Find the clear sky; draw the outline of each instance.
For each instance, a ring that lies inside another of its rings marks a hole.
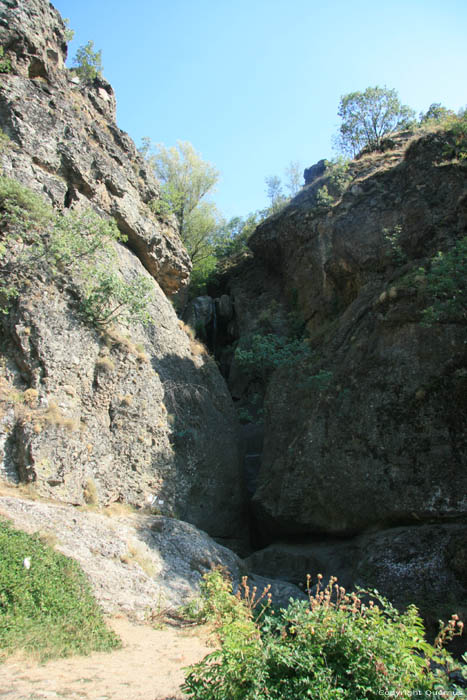
[[[117,94],[117,123],[140,145],[142,136],[171,147],[178,140],[189,140],[199,153],[221,171],[221,179],[213,199],[225,216],[243,215],[267,205],[264,177],[283,174],[290,161],[299,161],[305,168],[321,158],[333,158],[332,136],[339,129],[337,111],[341,95],[375,85],[397,89],[402,102],[421,112],[435,101],[455,110],[467,105],[467,0],[131,0],[51,0],[76,33],[68,51],[71,59],[79,46],[92,39],[96,49],[102,49],[103,72]]]

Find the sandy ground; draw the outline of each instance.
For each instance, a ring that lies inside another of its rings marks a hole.
[[[68,700],[181,700],[185,697],[179,689],[184,677],[183,667],[199,661],[213,649],[208,640],[208,632],[201,628],[175,628],[167,626],[159,630],[147,626],[137,625],[123,618],[111,620],[111,625],[122,639],[123,648],[110,653],[99,652],[87,657],[82,656],[56,660],[42,665],[15,656],[0,666],[0,700],[42,700],[53,698]]]

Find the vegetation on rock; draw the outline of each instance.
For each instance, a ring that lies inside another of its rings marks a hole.
[[[29,278],[40,270],[54,280],[66,273],[75,280],[78,287],[82,311],[89,321],[98,326],[104,326],[119,317],[124,317],[133,322],[148,320],[147,306],[151,297],[152,284],[145,277],[138,275],[130,282],[123,281],[112,264],[114,253],[112,242],[124,240],[114,221],[101,218],[90,210],[80,213],[72,211],[65,214],[57,213],[36,194],[16,181],[5,177],[0,177],[0,223],[2,231],[0,242],[0,296],[2,309],[5,314],[11,303],[29,283]]]
[[[94,46],[94,42],[90,40],[87,44],[78,48],[76,55],[73,61],[73,69],[80,79],[88,83],[92,82],[97,77],[101,77],[103,69],[102,62],[102,54],[101,50],[95,51]],[[66,30],[66,40],[69,41],[72,37],[70,30]]]
[[[6,56],[5,55],[4,47],[0,45],[0,73],[8,73],[10,72],[12,68],[10,59]]]
[[[323,700],[375,700],[382,696],[413,697],[467,697],[463,689],[453,684],[448,674],[459,665],[442,649],[443,643],[462,632],[462,624],[455,615],[447,625],[443,625],[433,646],[425,641],[423,624],[414,605],[401,613],[375,591],[346,592],[333,576],[325,586],[319,574],[316,586],[311,586],[310,576],[307,577],[308,601],[291,600],[287,609],[272,610],[267,588],[260,597],[243,579],[242,589],[234,597],[230,583],[218,569],[204,576],[203,600],[199,616],[214,623],[221,648],[211,653],[201,662],[189,668],[183,689],[192,698],[199,700],[249,700],[316,698]],[[462,665],[461,671],[467,678],[467,666]]]
[[[92,595],[89,584],[78,564],[74,561],[55,551],[37,536],[32,536],[12,528],[8,522],[0,520],[0,660],[17,650],[23,650],[43,661],[51,658],[76,654],[86,654],[96,650],[106,651],[119,646],[119,641],[115,634],[106,627],[102,614]]]
[[[376,86],[369,87],[363,92],[353,92],[342,96],[339,106],[338,113],[342,120],[337,141],[340,150],[346,154],[354,156],[364,148],[371,150],[376,150],[380,148],[384,137],[408,127],[414,122],[415,114],[413,110],[406,105],[402,105],[395,90]]]
[[[432,302],[429,307],[425,309],[423,315],[425,325],[430,325],[435,322],[467,322],[467,237],[458,240],[452,248],[445,252],[439,251],[432,260],[428,270],[421,269],[420,272],[424,274],[426,285],[425,290]]]

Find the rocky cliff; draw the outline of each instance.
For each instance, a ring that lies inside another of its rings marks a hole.
[[[172,220],[155,216],[148,204],[159,197],[159,187],[130,138],[115,124],[115,98],[111,87],[102,77],[85,84],[64,66],[66,51],[63,20],[52,6],[43,0],[1,0],[0,42],[12,67],[0,79],[0,126],[8,140],[2,156],[3,175],[23,184],[61,211],[93,209],[101,218],[114,218],[127,244],[115,243],[115,271],[121,280],[148,279],[151,289],[148,325],[116,324],[99,329],[84,320],[76,300],[76,284],[64,275],[52,279],[36,269],[2,319],[1,422],[1,475],[11,482],[31,482],[40,496],[75,504],[123,502],[159,510],[160,514],[180,517],[220,538],[242,537],[242,491],[238,459],[235,413],[225,383],[203,347],[188,335],[167,297],[187,283],[191,264]]]
[[[440,615],[448,590],[457,608],[467,592],[466,544],[467,540],[467,367],[465,309],[428,324],[424,310],[432,303],[426,278],[437,252],[453,250],[467,233],[467,169],[463,160],[456,158],[456,135],[436,128],[432,133],[404,134],[392,140],[385,153],[367,154],[350,164],[348,171],[321,163],[308,170],[308,184],[286,208],[260,225],[249,242],[254,254],[226,273],[225,285],[235,306],[240,347],[247,347],[253,334],[262,338],[263,349],[280,347],[267,338],[275,334],[291,350],[269,366],[268,374],[256,367],[265,392],[264,417],[264,447],[252,505],[263,543],[273,544],[252,556],[249,566],[263,574],[274,572],[298,582],[307,572],[335,574],[348,584],[373,585],[399,603],[417,602],[432,618]],[[291,325],[300,316],[306,331],[299,346],[293,344]],[[240,387],[235,360],[229,376],[234,387]],[[250,391],[252,372],[243,372],[243,391]],[[261,302],[255,284],[272,293]],[[245,299],[252,299],[245,312]]]

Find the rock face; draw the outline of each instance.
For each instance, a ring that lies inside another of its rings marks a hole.
[[[63,66],[66,56],[65,26],[58,12],[45,0],[1,0],[0,5],[0,42],[12,64],[13,72],[2,75],[0,90],[0,126],[14,144],[4,164],[4,174],[45,195],[59,208],[91,205],[96,209],[115,218],[120,229],[128,238],[128,244],[167,294],[173,294],[187,281],[191,266],[189,258],[180,241],[174,222],[156,218],[148,205],[159,198],[159,187],[128,135],[117,127],[115,120],[116,101],[111,85],[101,77],[88,84],[83,83]]]
[[[215,542],[204,533],[188,523],[161,516],[153,516],[109,511],[107,515],[90,512],[81,512],[70,506],[33,502],[12,496],[0,496],[0,515],[12,520],[14,526],[32,533],[36,533],[62,553],[77,560],[89,578],[96,598],[106,613],[127,615],[138,620],[149,620],[183,604],[198,594],[198,587],[202,574],[219,565],[227,568],[235,581],[245,572],[244,565],[233,552]]]
[[[127,281],[140,274],[153,285],[149,325],[110,327],[101,332],[83,321],[70,283],[45,278],[39,272],[2,320],[3,334],[0,397],[0,475],[7,480],[33,482],[40,496],[75,504],[125,502],[140,506],[150,505],[163,515],[178,516],[220,538],[242,537],[242,488],[239,468],[235,413],[224,381],[204,349],[188,336],[166,297],[186,281],[191,265],[172,222],[156,219],[147,204],[158,197],[158,186],[130,139],[115,124],[115,101],[111,87],[101,78],[88,85],[77,83],[63,64],[66,54],[63,22],[53,7],[43,0],[24,2],[1,0],[0,42],[12,62],[13,72],[2,75],[0,86],[0,126],[12,141],[3,158],[4,174],[46,197],[56,208],[93,208],[104,217],[111,215],[128,239],[128,247],[116,243],[118,274]]]
[[[225,287],[232,297],[240,340],[251,333],[283,335],[287,333],[288,311],[300,315],[306,326],[307,355],[290,360],[267,376],[264,412],[264,445],[252,503],[259,544],[270,545],[247,559],[248,568],[263,576],[273,574],[295,583],[304,582],[306,573],[336,575],[345,586],[373,586],[398,604],[417,603],[432,624],[456,611],[466,615],[465,543],[467,539],[467,365],[465,317],[423,326],[423,311],[431,302],[423,272],[440,249],[446,251],[467,234],[467,168],[445,154],[452,152],[453,135],[440,131],[416,137],[395,136],[391,151],[366,155],[351,163],[342,187],[323,161],[308,170],[308,184],[286,208],[260,225],[249,242],[254,255],[229,272]],[[237,380],[232,385],[240,401],[249,389]],[[259,307],[255,279],[263,294],[263,304]]]
[[[467,513],[466,371],[465,324],[455,321],[423,327],[421,311],[429,304],[417,272],[440,249],[446,249],[467,232],[467,171],[461,163],[445,160],[446,135],[435,133],[414,141],[404,151],[375,156],[355,163],[354,179],[342,197],[328,212],[317,211],[314,184],[305,189],[282,213],[261,225],[250,243],[257,256],[268,261],[276,273],[281,273],[286,293],[295,295],[309,330],[312,353],[309,361],[276,371],[268,388],[264,455],[255,499],[260,516],[273,532],[351,534],[371,527],[432,520],[466,519]]]

